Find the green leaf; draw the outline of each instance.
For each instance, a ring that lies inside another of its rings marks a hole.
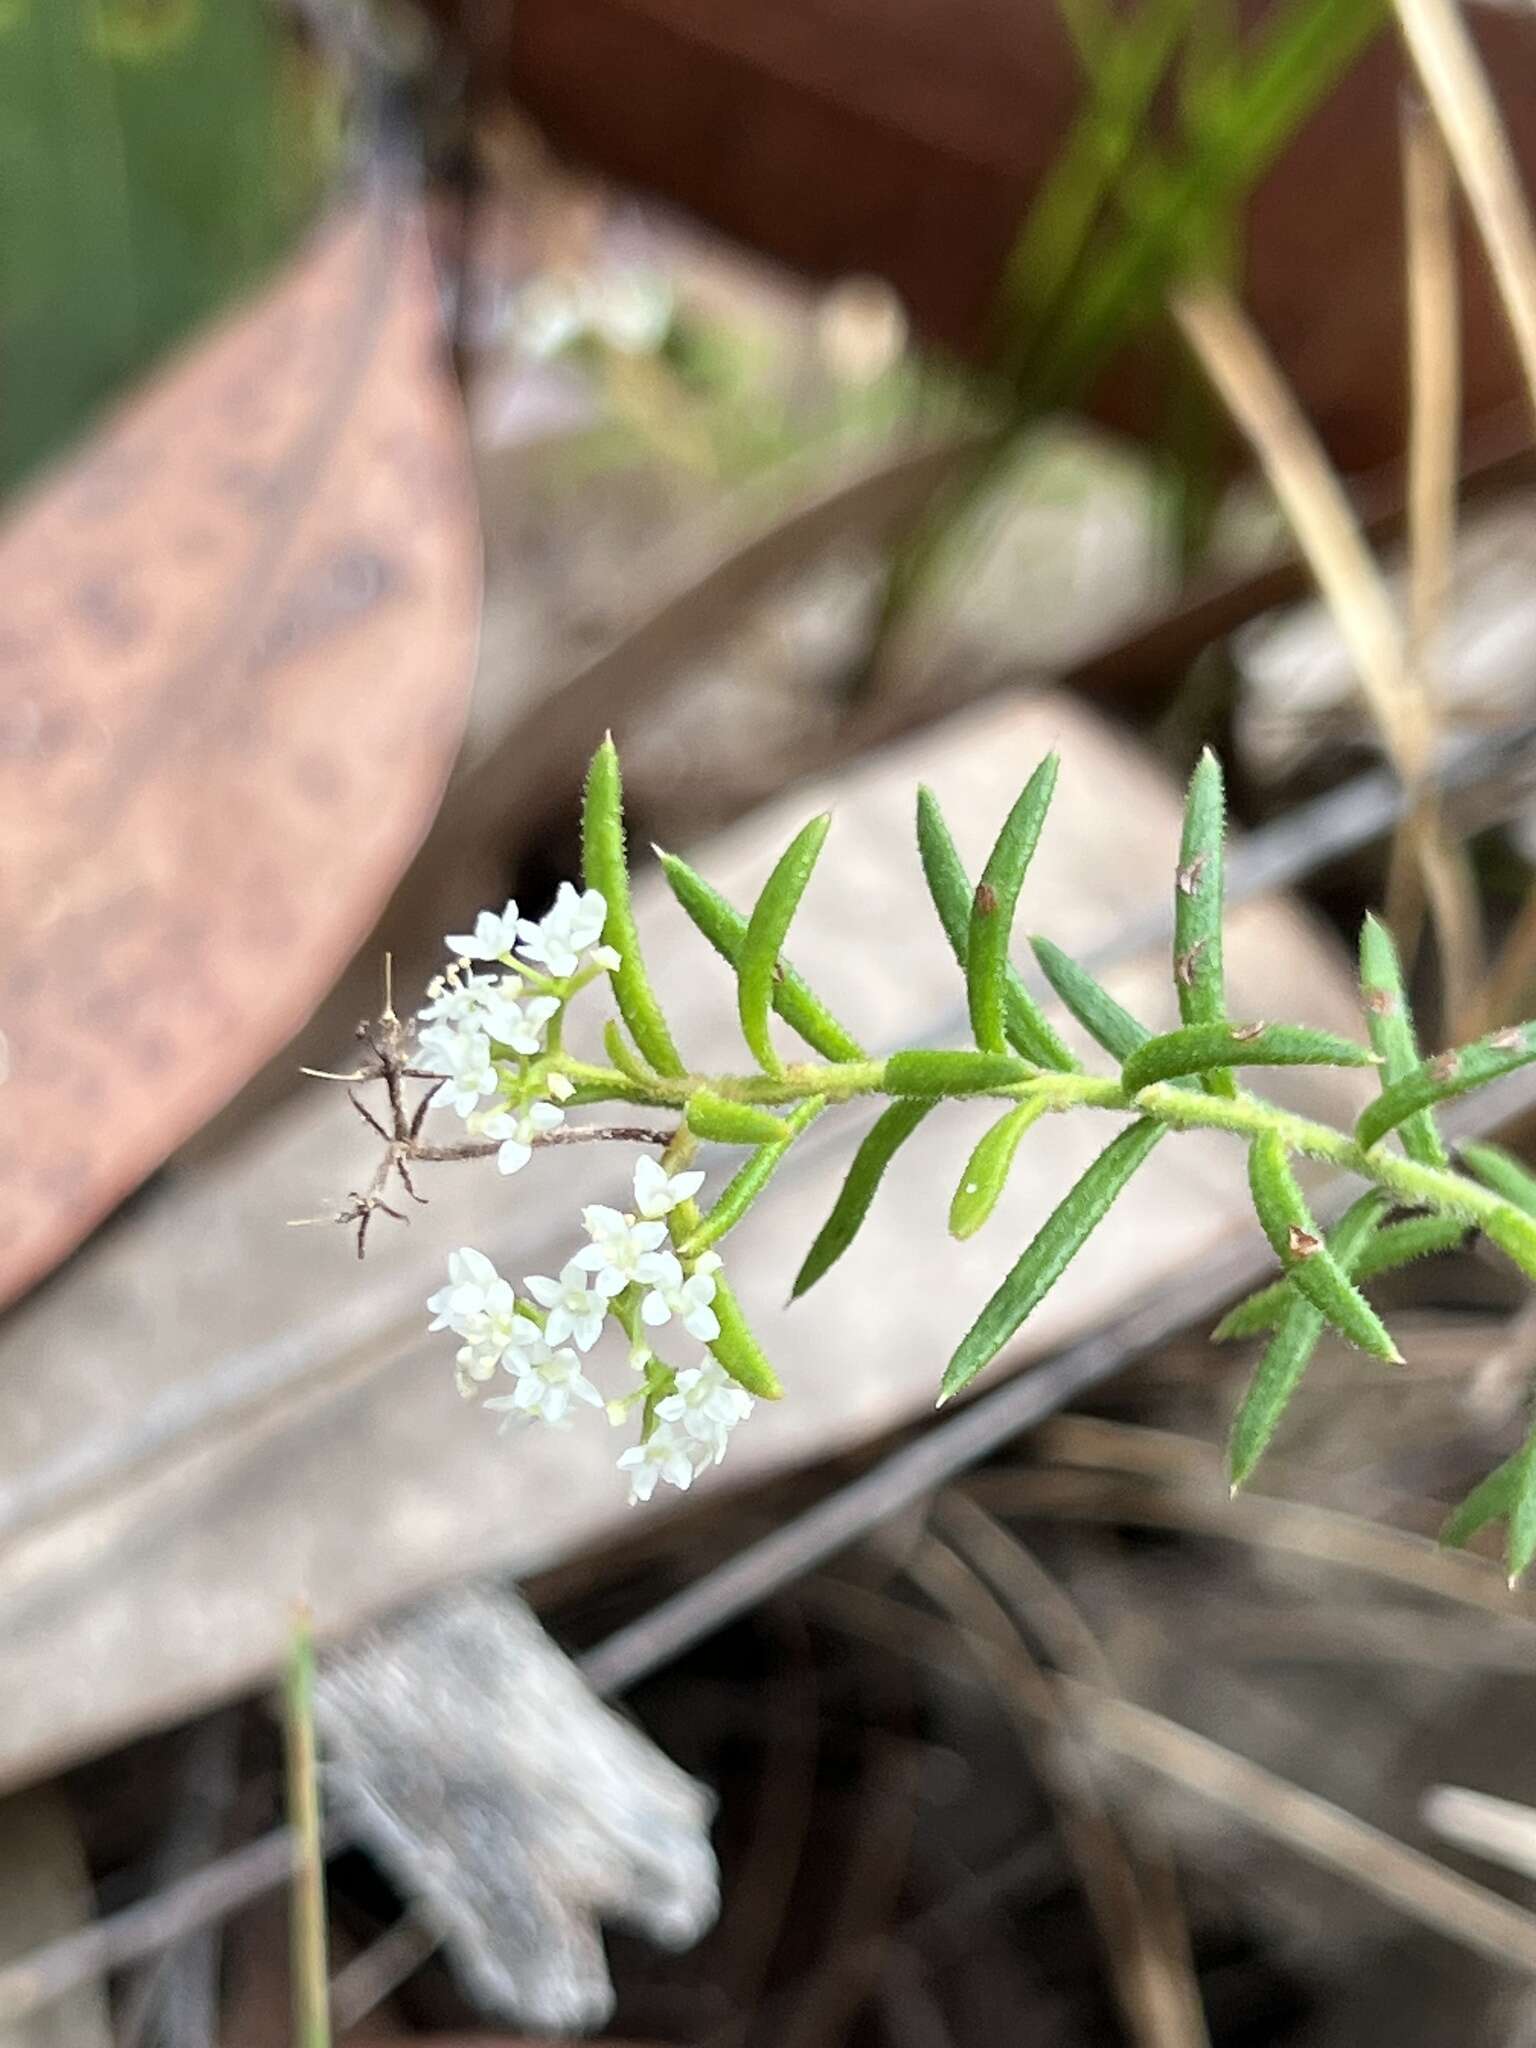
[[[791,1299],[802,1296],[848,1249],[862,1223],[888,1165],[898,1149],[936,1105],[935,1100],[912,1097],[894,1102],[882,1113],[860,1144],[829,1216],[811,1246],[792,1286]]]
[[[1507,1205],[1480,1222],[1483,1233],[1513,1260],[1529,1278],[1536,1279],[1536,1220],[1523,1211]]]
[[[731,1145],[781,1144],[789,1134],[789,1126],[784,1119],[757,1105],[721,1097],[706,1088],[699,1088],[689,1098],[684,1112],[688,1126],[699,1138]]]
[[[1164,1133],[1163,1127],[1143,1118],[1118,1134],[1078,1180],[1004,1279],[956,1350],[944,1374],[939,1399],[941,1404],[955,1395],[991,1362],[1050,1290]]]
[[[623,820],[621,772],[617,753],[610,734],[593,755],[587,776],[582,819],[582,866],[586,886],[601,891],[607,906],[602,940],[619,952],[620,965],[611,976],[618,1008],[640,1051],[658,1073],[676,1077],[685,1070],[646,972],[631,902]]]
[[[642,1087],[650,1087],[656,1078],[652,1070],[648,1069],[625,1037],[622,1028],[617,1020],[610,1018],[604,1022],[602,1035],[603,1043],[611,1064],[628,1079]]]
[[[779,1124],[779,1135],[771,1142],[762,1144],[741,1166],[678,1250],[684,1261],[696,1257],[735,1227],[759,1197],[790,1148],[793,1141],[826,1107],[826,1097],[814,1096],[797,1106],[786,1120],[771,1120]]]
[[[784,1069],[771,1039],[769,1024],[775,981],[782,971],[778,953],[830,828],[830,814],[824,812],[803,827],[777,862],[750,916],[738,963],[738,1008],[743,1036],[765,1073],[780,1075]]]
[[[1131,1095],[1153,1083],[1216,1069],[1250,1065],[1278,1067],[1321,1065],[1356,1067],[1373,1063],[1373,1055],[1364,1048],[1328,1032],[1298,1026],[1215,1024],[1187,1026],[1145,1041],[1124,1063],[1121,1082]]]
[[[677,901],[708,942],[735,969],[739,964],[749,921],[680,857],[657,850],[663,873]],[[835,1062],[859,1061],[866,1057],[862,1048],[786,961],[780,960],[781,974],[773,986],[773,1007],[798,1035],[825,1059]]]
[[[1216,1025],[1226,1021],[1223,958],[1223,844],[1225,825],[1225,797],[1221,766],[1211,749],[1203,750],[1188,787],[1175,889],[1174,974],[1180,1015],[1186,1026]],[[1214,1067],[1206,1082],[1212,1092],[1234,1095],[1236,1085],[1224,1062]]]
[[[1039,1069],[1008,1054],[941,1049],[918,1049],[892,1054],[885,1063],[884,1086],[891,1095],[933,1097],[998,1093],[1039,1078]]]
[[[1007,1112],[987,1130],[974,1149],[952,1201],[949,1219],[949,1232],[959,1240],[974,1235],[990,1217],[1004,1189],[1021,1139],[1046,1108],[1043,1098],[1024,1102]]]
[[[1259,1220],[1292,1286],[1323,1313],[1324,1318],[1350,1342],[1388,1363],[1401,1363],[1401,1356],[1384,1326],[1328,1249],[1309,1212],[1290,1167],[1284,1144],[1271,1132],[1254,1139],[1249,1156],[1250,1186]]]
[[[1498,1519],[1506,1522],[1506,1570],[1512,1588],[1536,1557],[1536,1432],[1532,1432],[1520,1449],[1484,1479],[1449,1517],[1441,1530],[1440,1543],[1450,1546],[1463,1546],[1483,1526]]]
[[[919,788],[917,804],[917,837],[922,866],[931,896],[958,964],[966,968],[973,892],[932,790]],[[1004,1006],[1006,1035],[1017,1052],[1041,1066],[1063,1072],[1077,1071],[1081,1065],[1061,1041],[1025,987],[1010,962],[1004,968]]]
[[[1037,934],[1029,943],[1046,978],[1072,1017],[1121,1064],[1152,1036],[1149,1031],[1116,1001],[1100,983],[1052,941]]]
[[[1381,1082],[1384,1089],[1403,1081],[1420,1063],[1420,1051],[1396,948],[1390,930],[1372,914],[1367,915],[1362,925],[1360,941],[1360,977],[1368,1036],[1382,1062]],[[1407,1156],[1427,1166],[1443,1168],[1450,1162],[1431,1114],[1427,1110],[1405,1120],[1400,1134]]]
[[[719,1335],[706,1346],[725,1371],[741,1386],[756,1397],[770,1400],[782,1397],[783,1388],[746,1321],[734,1293],[722,1275],[716,1273],[716,1294],[711,1303],[720,1326]]]
[[[1288,1282],[1280,1283],[1287,1298],[1275,1334],[1257,1366],[1236,1417],[1229,1445],[1229,1477],[1234,1491],[1244,1483],[1270,1441],[1314,1353],[1326,1322],[1322,1311]],[[1388,1199],[1374,1190],[1361,1197],[1342,1218],[1329,1238],[1329,1250],[1346,1277],[1354,1270],[1356,1258],[1370,1241],[1379,1221],[1389,1207]]]
[[[1526,1214],[1536,1218],[1536,1177],[1518,1160],[1502,1148],[1488,1143],[1469,1144],[1459,1147],[1459,1158],[1477,1179]]]
[[[1423,1062],[1385,1090],[1362,1114],[1356,1123],[1356,1141],[1367,1150],[1413,1115],[1503,1077],[1536,1059],[1536,1027],[1526,1024],[1498,1031],[1483,1039]]]
[[[1459,1248],[1470,1226],[1461,1218],[1435,1215],[1413,1216],[1378,1229],[1349,1268],[1351,1277],[1359,1283],[1400,1268],[1419,1259]],[[1267,1332],[1277,1327],[1286,1304],[1294,1298],[1294,1289],[1283,1279],[1250,1294],[1228,1314],[1212,1333],[1212,1342],[1224,1342]],[[1327,1235],[1330,1249],[1338,1252],[1333,1231]]]
[[[1008,1042],[1005,1030],[1005,977],[1018,898],[1048,811],[1059,771],[1059,757],[1049,753],[1035,770],[1002,827],[972,899],[968,920],[965,967],[970,1018],[977,1046],[984,1052],[1003,1053]]]

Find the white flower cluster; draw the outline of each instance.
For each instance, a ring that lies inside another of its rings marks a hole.
[[[731,1430],[751,1413],[753,1401],[707,1353],[698,1365],[674,1372],[654,1355],[649,1336],[675,1321],[694,1339],[708,1344],[721,1330],[713,1305],[721,1260],[708,1250],[685,1265],[666,1243],[668,1214],[696,1193],[704,1177],[697,1171],[669,1174],[657,1160],[646,1155],[634,1167],[634,1213],[594,1204],[582,1211],[587,1241],[556,1275],[526,1275],[526,1304],[482,1252],[465,1247],[449,1255],[449,1283],[428,1298],[432,1330],[449,1329],[461,1339],[455,1371],[460,1393],[471,1399],[502,1370],[513,1376],[514,1390],[483,1403],[509,1421],[543,1421],[560,1429],[569,1426],[573,1401],[606,1408],[616,1422],[643,1402],[650,1426],[644,1441],[622,1453],[617,1466],[629,1476],[631,1502],[650,1500],[659,1480],[686,1490],[698,1470],[722,1460]],[[626,1332],[631,1366],[643,1376],[638,1390],[608,1405],[585,1375],[582,1363],[611,1319]]]
[[[514,900],[500,911],[482,910],[471,932],[447,936],[454,961],[428,988],[429,1001],[419,1013],[419,1062],[427,1072],[444,1076],[433,1104],[452,1108],[476,1133],[501,1142],[496,1163],[503,1174],[515,1173],[529,1161],[535,1141],[565,1122],[559,1102],[573,1091],[562,1074],[548,1075],[539,1088],[520,1087],[527,1065],[540,1059],[548,1048],[550,1027],[577,986],[593,974],[618,968],[619,954],[600,942],[608,908],[600,891],[579,891],[563,882],[552,907],[540,921],[521,918]],[[502,1064],[513,1056],[520,1064],[515,1074]],[[475,962],[500,971],[475,972]]]
[[[588,337],[626,356],[654,354],[666,338],[676,311],[669,282],[658,273],[633,267],[613,266],[591,275],[569,270],[549,271],[530,280],[517,295],[511,321],[515,342],[525,355],[546,362]]]

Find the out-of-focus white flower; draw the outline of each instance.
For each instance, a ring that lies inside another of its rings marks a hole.
[[[886,281],[870,276],[850,276],[833,285],[823,299],[816,315],[816,340],[824,361],[838,381],[854,387],[866,387],[894,367],[905,349],[909,324],[900,297]]]
[[[629,1504],[650,1501],[660,1480],[682,1490],[688,1490],[698,1464],[689,1439],[678,1436],[670,1425],[657,1421],[644,1443],[627,1448],[616,1461],[618,1468],[629,1476]]]
[[[644,1155],[637,1161],[634,1171],[634,1186],[637,1210],[641,1217],[650,1220],[663,1218],[680,1203],[691,1198],[703,1184],[705,1176],[702,1171],[691,1171],[669,1176],[659,1161],[649,1155]]]
[[[638,355],[654,353],[666,338],[674,317],[674,297],[667,279],[657,272],[631,267],[606,269],[593,279],[589,294],[588,319],[593,330],[612,348],[624,354]]]
[[[560,980],[575,974],[580,967],[582,953],[599,945],[608,908],[602,893],[592,888],[579,893],[569,881],[560,884],[554,903],[541,920],[520,919],[517,925],[518,943],[523,956],[544,966],[552,976]]]
[[[509,1354],[505,1362],[517,1380],[511,1396],[498,1396],[483,1403],[486,1408],[504,1412],[508,1416],[540,1420],[555,1428],[568,1428],[572,1400],[600,1408],[604,1406],[602,1395],[584,1376],[577,1353],[566,1347],[553,1347],[546,1341],[523,1351]]]
[[[510,315],[513,340],[522,353],[538,361],[551,360],[587,332],[590,322],[590,294],[586,279],[571,273],[550,272],[532,278],[518,293]]]
[[[517,1111],[501,1110],[482,1118],[480,1127],[488,1138],[502,1141],[497,1156],[498,1171],[507,1176],[518,1171],[531,1159],[536,1139],[560,1127],[565,1121],[564,1111],[550,1102],[536,1099]]]
[[[581,1266],[573,1261],[564,1266],[557,1280],[543,1275],[527,1276],[525,1283],[531,1296],[548,1311],[544,1333],[547,1343],[555,1346],[569,1340],[582,1352],[590,1350],[600,1337],[612,1294],[620,1290],[605,1285],[606,1276],[600,1274],[591,1282]]]
[[[593,1204],[583,1209],[583,1224],[592,1242],[573,1255],[572,1263],[595,1275],[594,1284],[607,1295],[616,1295],[632,1282],[650,1284],[667,1273],[656,1252],[666,1237],[666,1225],[659,1221],[640,1221],[611,1207]]]
[[[719,1336],[720,1325],[711,1304],[718,1288],[714,1276],[722,1262],[716,1254],[706,1251],[696,1260],[694,1272],[686,1276],[676,1256],[668,1252],[653,1254],[656,1263],[649,1278],[650,1291],[641,1300],[641,1318],[649,1327],[660,1327],[676,1316],[690,1335],[705,1343]]]
[[[433,1099],[434,1106],[449,1106],[466,1119],[476,1110],[482,1098],[496,1094],[501,1083],[493,1063],[491,1041],[483,1031],[440,1023],[429,1025],[420,1035],[418,1059],[426,1072],[445,1076]]]
[[[519,922],[517,903],[510,899],[500,913],[485,909],[478,914],[473,931],[467,934],[448,934],[446,945],[455,956],[473,960],[505,960],[512,950],[516,929]]]
[[[706,1357],[699,1366],[677,1372],[674,1392],[657,1403],[656,1416],[698,1448],[701,1455],[718,1465],[725,1455],[730,1432],[753,1412],[753,1398],[729,1377],[715,1359]]]

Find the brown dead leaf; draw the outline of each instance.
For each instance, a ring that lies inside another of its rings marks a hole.
[[[478,612],[478,551],[471,481],[456,399],[442,363],[435,286],[418,209],[381,190],[331,220],[268,293],[195,345],[17,506],[0,535],[0,1025],[11,1071],[0,1096],[0,1300],[39,1277],[295,1031],[363,935],[430,822],[463,727]]]

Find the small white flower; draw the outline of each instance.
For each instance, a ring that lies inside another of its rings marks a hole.
[[[698,1465],[688,1440],[677,1436],[669,1425],[657,1421],[645,1443],[627,1448],[616,1461],[618,1468],[629,1475],[629,1500],[631,1505],[651,1500],[659,1480],[682,1490],[688,1490]]]
[[[421,1024],[444,1025],[460,1031],[465,1028],[483,1030],[487,1002],[513,981],[513,977],[479,977],[464,974],[456,962],[445,974],[435,977],[428,987],[429,1002],[417,1013]]]
[[[674,1392],[657,1403],[656,1416],[700,1448],[700,1453],[718,1465],[724,1457],[730,1432],[753,1412],[753,1400],[713,1358],[705,1358],[699,1366],[677,1372]]]
[[[482,1031],[456,1028],[447,1024],[433,1024],[420,1034],[419,1058],[425,1071],[446,1077],[432,1099],[434,1106],[450,1106],[462,1117],[468,1117],[477,1107],[482,1097],[496,1094],[501,1084],[493,1063],[490,1040]]]
[[[559,999],[549,996],[534,996],[518,1000],[522,985],[515,976],[509,976],[484,998],[481,1026],[494,1041],[528,1057],[537,1056],[543,1049],[545,1031],[549,1021],[560,1009]]]
[[[502,1110],[483,1118],[481,1126],[486,1136],[502,1141],[497,1156],[498,1171],[507,1176],[518,1171],[531,1159],[536,1138],[562,1126],[565,1112],[548,1101],[535,1100],[516,1113]]]
[[[577,1400],[602,1409],[604,1404],[601,1394],[583,1375],[578,1354],[566,1347],[553,1347],[545,1340],[529,1350],[509,1355],[509,1367],[517,1381],[513,1394],[488,1400],[484,1405],[509,1415],[541,1420],[556,1429],[569,1427],[571,1401]]]
[[[616,948],[605,944],[592,947],[590,959],[593,964],[611,973],[616,971],[622,966],[622,957]]]
[[[722,1262],[711,1251],[701,1254],[691,1275],[685,1276],[676,1255],[666,1252],[654,1254],[655,1264],[649,1277],[650,1291],[641,1299],[641,1319],[649,1326],[657,1328],[676,1316],[690,1335],[706,1343],[719,1336],[720,1325],[711,1304],[718,1288],[713,1274]]]
[[[541,921],[518,920],[517,933],[520,950],[529,959],[544,965],[552,976],[562,979],[577,973],[583,951],[600,943],[607,908],[604,896],[593,888],[579,894],[569,881],[560,885],[555,902]]]
[[[428,1330],[450,1329],[461,1335],[469,1335],[480,1317],[511,1305],[514,1292],[485,1254],[467,1246],[448,1254],[449,1283],[428,1298],[427,1305],[434,1318]]]
[[[691,1198],[701,1186],[705,1177],[703,1171],[691,1171],[669,1176],[659,1161],[649,1155],[644,1155],[637,1161],[634,1171],[634,1186],[637,1210],[641,1217],[650,1220],[663,1218],[682,1202]]]
[[[473,932],[468,934],[449,934],[445,942],[452,953],[461,958],[493,961],[502,960],[511,952],[519,920],[516,902],[510,899],[500,913],[485,909],[478,914]]]
[[[666,1236],[666,1225],[658,1221],[640,1221],[611,1207],[593,1204],[583,1209],[583,1224],[592,1242],[574,1255],[571,1263],[596,1275],[595,1284],[608,1295],[616,1295],[633,1281],[649,1284],[666,1274],[656,1255]]]
[[[591,1349],[601,1334],[611,1295],[619,1290],[606,1287],[604,1274],[590,1282],[582,1267],[573,1261],[566,1264],[557,1280],[541,1275],[527,1276],[525,1284],[533,1298],[548,1310],[544,1336],[550,1345],[558,1345],[570,1339],[582,1353]]]
[[[593,280],[589,293],[587,317],[591,327],[609,347],[623,354],[646,355],[654,353],[665,339],[674,319],[674,300],[668,280],[657,273],[634,267],[608,269]]]

